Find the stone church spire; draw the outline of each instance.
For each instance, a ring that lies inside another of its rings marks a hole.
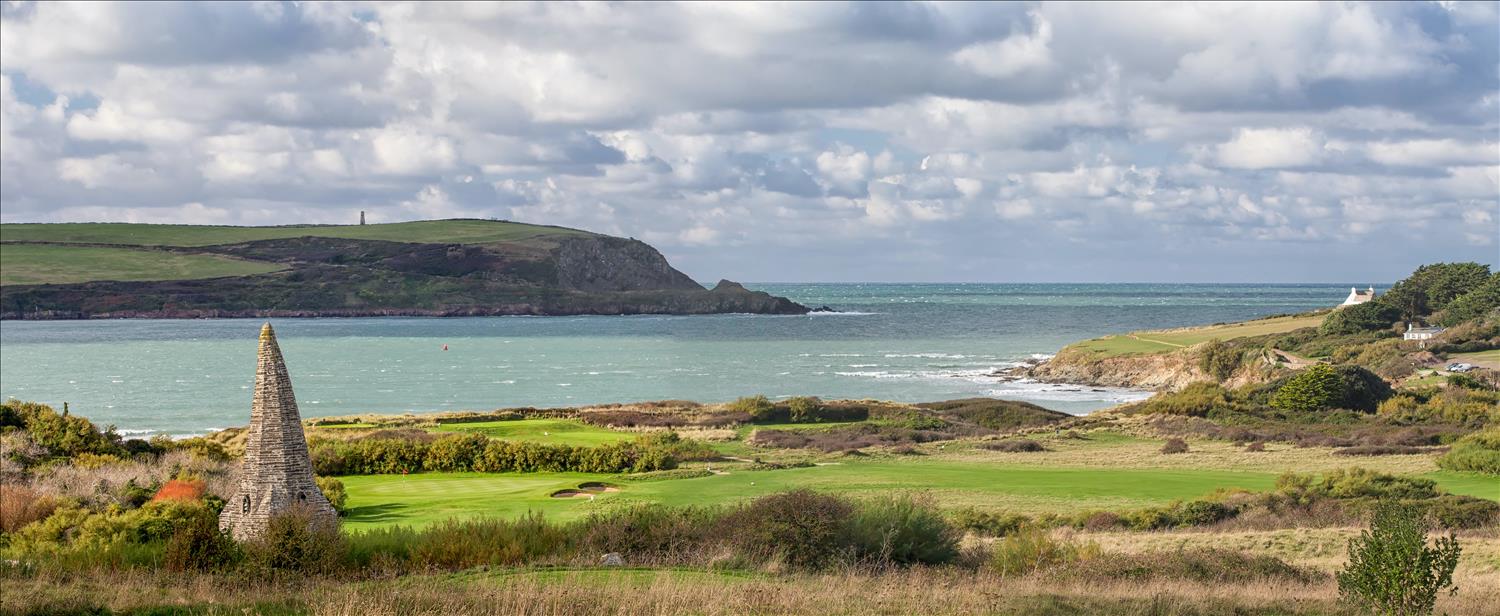
[[[256,537],[265,531],[272,517],[299,505],[308,508],[316,521],[331,523],[337,521],[334,509],[315,484],[309,453],[290,379],[272,327],[266,322],[260,333],[257,371],[252,401],[251,419],[238,489],[226,504],[220,516],[220,527],[240,540]]]

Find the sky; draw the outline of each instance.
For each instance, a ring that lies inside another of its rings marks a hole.
[[[0,221],[115,221],[258,225],[355,222],[363,209],[372,223],[452,217],[494,218],[575,227],[648,241],[694,278],[757,281],[1113,281],[1389,283],[1426,261],[1500,262],[1500,11],[1492,2],[1263,4],[1015,3],[715,4],[164,3],[114,4],[5,2],[0,8]]]

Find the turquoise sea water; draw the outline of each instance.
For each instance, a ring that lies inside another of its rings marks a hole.
[[[974,396],[1021,399],[1077,414],[1144,396],[1141,392],[1003,381],[987,375],[1028,358],[1046,356],[1073,341],[1116,332],[1232,321],[1336,305],[1351,285],[988,284],[748,284],[814,307],[826,304],[843,313],[802,316],[692,316],[274,319],[304,416],[536,406],[544,407],[675,398],[712,402],[754,394],[925,401]],[[134,433],[188,434],[247,423],[260,320],[235,319],[0,322],[0,396],[47,402]]]

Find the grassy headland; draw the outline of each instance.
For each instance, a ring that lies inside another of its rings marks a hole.
[[[0,224],[3,270],[0,276],[0,319],[128,317],[181,318],[265,316],[427,316],[531,314],[596,314],[805,313],[806,307],[729,283],[710,291],[670,266],[657,250],[639,241],[565,228],[486,220],[442,220],[370,225],[247,227],[106,223]]]

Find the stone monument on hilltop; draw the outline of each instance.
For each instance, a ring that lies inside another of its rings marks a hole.
[[[300,416],[287,370],[272,327],[268,322],[262,328],[259,340],[258,362],[248,438],[242,463],[239,487],[226,504],[219,518],[220,528],[228,531],[239,541],[259,536],[266,530],[272,517],[298,506],[305,507],[316,521],[336,522],[336,512],[316,485]]]

